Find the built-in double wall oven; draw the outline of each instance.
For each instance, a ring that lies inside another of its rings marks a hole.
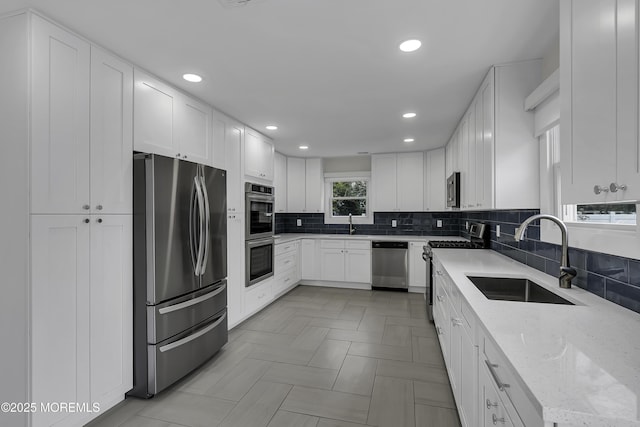
[[[246,263],[246,279],[245,286],[251,286],[273,275],[274,255],[274,187],[251,183],[245,183],[245,195],[246,229],[245,233]]]

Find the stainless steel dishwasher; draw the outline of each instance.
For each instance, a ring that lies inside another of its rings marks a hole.
[[[408,242],[392,241],[372,241],[372,289],[380,289],[408,291]]]

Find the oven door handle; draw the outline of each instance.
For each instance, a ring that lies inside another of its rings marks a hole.
[[[247,193],[246,196],[246,200],[249,201],[274,202],[274,200],[275,200],[273,195],[269,195],[255,194]]]
[[[272,244],[274,243],[274,239],[273,237],[270,237],[262,239],[250,240],[246,241],[247,246],[250,248]]]

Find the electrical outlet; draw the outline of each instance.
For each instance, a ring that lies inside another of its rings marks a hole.
[[[299,227],[302,226],[302,221],[301,219],[297,219],[296,221],[296,225]]]
[[[438,219],[436,222],[436,227],[438,228],[442,228],[443,225],[442,220]]]
[[[391,227],[395,228],[396,226],[397,228],[397,220],[393,219],[391,222]]]
[[[469,223],[467,220],[465,223],[465,229],[468,230],[469,230]]]
[[[501,236],[500,225],[496,225],[496,237],[500,237]]]

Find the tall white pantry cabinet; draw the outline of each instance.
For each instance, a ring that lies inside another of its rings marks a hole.
[[[2,210],[0,268],[3,273],[3,297],[0,303],[0,337],[5,344],[0,372],[0,402],[34,402],[38,409],[32,413],[2,414],[4,426],[69,426],[82,425],[123,399],[132,382],[132,143],[133,67],[79,37],[31,12],[22,12],[0,18],[0,54],[4,61],[0,74],[0,125],[5,153],[0,159],[0,193],[4,201]],[[71,403],[88,405],[77,411],[41,411],[40,403]]]

